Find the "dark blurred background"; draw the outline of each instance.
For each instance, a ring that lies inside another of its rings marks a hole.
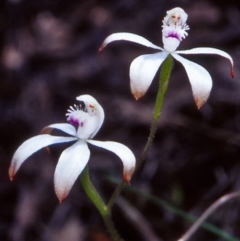
[[[170,204],[196,216],[200,215],[208,206],[218,198],[227,193],[240,190],[240,92],[239,71],[240,45],[240,10],[238,1],[231,0],[222,2],[214,0],[203,1],[175,0],[162,1],[158,0],[84,0],[1,0],[0,5],[0,109],[1,113],[0,130],[0,241],[106,241],[111,240],[106,231],[101,218],[94,206],[86,196],[79,182],[75,184],[65,201],[60,205],[53,190],[53,173],[60,154],[66,145],[52,146],[50,155],[43,150],[35,154],[22,165],[13,182],[9,181],[8,170],[13,153],[20,144],[27,139],[38,134],[44,126],[54,123],[66,122],[65,114],[68,107],[76,102],[75,97],[84,94],[89,94],[94,96],[104,108],[106,117],[103,125],[95,139],[117,141],[125,144],[139,157],[148,137],[158,85],[157,75],[146,95],[136,102],[130,92],[129,65],[134,58],[142,54],[151,53],[156,51],[128,42],[116,42],[109,45],[102,54],[98,56],[98,49],[106,36],[115,32],[130,32],[138,34],[161,46],[161,24],[167,10],[177,6],[182,7],[188,14],[189,35],[181,44],[179,49],[186,49],[194,47],[212,47],[221,49],[229,53],[235,61],[235,78],[231,80],[229,61],[221,57],[210,55],[184,56],[206,67],[213,79],[213,87],[209,100],[200,110],[196,108],[187,76],[184,69],[179,63],[175,63],[154,143],[143,165],[133,177],[131,185],[164,200]],[[190,227],[190,222],[154,204],[149,200],[126,189],[113,208],[113,219],[117,229],[126,241],[136,241],[176,240]],[[122,164],[114,154],[90,146],[91,154],[89,166],[92,180],[104,198],[108,200],[116,185],[108,180],[111,178],[122,179]],[[208,221],[232,235],[240,239],[240,198],[224,206],[212,215]],[[222,240],[201,228],[190,240]]]

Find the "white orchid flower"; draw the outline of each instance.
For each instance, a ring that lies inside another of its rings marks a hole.
[[[180,51],[176,50],[182,40],[189,34],[185,31],[190,30],[186,22],[188,16],[183,9],[176,7],[169,11],[163,21],[162,30],[162,39],[164,48],[155,45],[146,39],[138,35],[124,32],[111,34],[105,39],[99,50],[101,52],[106,46],[108,44],[114,41],[121,40],[125,40],[133,42],[155,49],[160,50],[160,52],[150,54],[142,55],[133,60],[130,67],[130,84],[132,93],[137,100],[144,95],[148,89],[158,69],[169,54],[183,65],[188,76],[192,89],[194,99],[198,108],[200,108],[208,99],[212,86],[212,80],[210,75],[206,69],[199,65],[180,56],[179,54],[216,54],[226,58],[231,62],[231,76],[234,77],[233,65],[233,61],[230,55],[225,52],[218,49],[205,47],[195,48],[188,50],[182,50]]]
[[[90,152],[87,143],[106,149],[116,154],[120,158],[123,163],[123,176],[125,181],[129,182],[134,171],[136,160],[131,150],[124,145],[116,142],[108,141],[100,141],[92,140],[102,125],[104,118],[104,111],[100,104],[91,95],[82,95],[76,98],[81,103],[69,108],[67,115],[66,113],[67,119],[71,124],[63,123],[52,124],[44,128],[42,132],[43,134],[38,135],[27,140],[17,149],[12,159],[11,165],[9,169],[9,173],[11,181],[20,167],[25,160],[34,153],[44,147],[54,144],[76,141],[76,143],[64,150],[59,159],[54,175],[54,185],[56,194],[60,202],[61,202],[65,199],[76,180],[88,162],[90,157]],[[49,134],[53,128],[64,132],[71,136],[54,136]],[[73,127],[77,125],[77,129]]]

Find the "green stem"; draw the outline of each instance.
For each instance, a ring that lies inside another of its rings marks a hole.
[[[146,157],[148,152],[149,151],[152,144],[155,133],[157,129],[158,120],[161,113],[162,108],[166,92],[168,88],[169,81],[172,69],[173,69],[173,59],[171,55],[168,55],[168,56],[164,61],[161,67],[160,75],[159,80],[159,88],[157,96],[154,110],[153,114],[151,127],[150,132],[147,143],[146,144],[142,153],[142,154],[138,160],[137,163],[136,169],[138,169],[139,168]],[[116,188],[112,196],[109,201],[109,202],[107,206],[110,210],[116,199],[123,189],[125,185],[125,181],[122,181]]]
[[[86,193],[91,200],[94,204],[100,213],[104,221],[106,227],[109,233],[114,241],[123,241],[123,240],[119,235],[114,226],[114,225],[111,220],[111,209],[110,209],[107,207],[95,188],[92,183],[89,176],[88,167],[86,167],[83,171],[80,177],[81,183]]]
[[[102,199],[93,185],[91,181],[89,176],[88,167],[86,167],[83,171],[80,176],[81,183],[86,193],[91,200],[94,204],[102,216],[104,216],[108,215],[109,211],[108,211],[107,207]]]
[[[125,185],[125,181],[122,181],[115,190],[107,206],[104,202],[91,182],[87,166],[82,173],[80,177],[81,182],[84,189],[86,193],[91,200],[99,211],[105,223],[107,229],[114,241],[124,241],[119,235],[116,230],[111,220],[111,209],[116,199],[123,189]],[[158,120],[161,113],[163,103],[168,86],[170,75],[172,70],[173,62],[171,55],[169,55],[165,60],[162,65],[160,74],[159,85],[159,90],[157,96],[155,107],[153,115],[153,119],[150,132],[147,143],[141,156],[138,161],[136,169],[141,165],[141,164],[145,158],[152,144],[155,132],[156,132]]]
[[[115,241],[124,241],[119,235],[115,228],[111,219],[111,215],[109,215],[111,214],[107,215],[103,217],[106,228],[107,226],[108,231],[113,239]]]

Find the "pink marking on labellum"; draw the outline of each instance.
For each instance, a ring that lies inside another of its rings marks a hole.
[[[181,38],[178,33],[177,33],[173,31],[174,32],[169,32],[166,37],[168,38],[169,37],[175,38],[179,40],[180,42],[181,40]]]

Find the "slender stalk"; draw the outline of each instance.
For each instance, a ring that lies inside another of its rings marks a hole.
[[[126,183],[124,180],[120,182],[116,188],[109,201],[107,205],[107,207],[110,211],[116,199],[119,195],[125,186],[126,184]]]
[[[122,241],[121,237],[118,234],[111,220],[111,214],[110,216],[112,206],[116,199],[123,189],[125,185],[125,181],[123,181],[118,185],[109,201],[107,205],[104,202],[100,196],[91,182],[89,176],[88,168],[86,167],[82,173],[80,178],[83,187],[88,196],[92,201],[96,207],[99,211],[104,220],[106,226],[114,241]],[[154,110],[152,123],[149,136],[143,152],[137,163],[137,168],[139,167],[145,158],[152,144],[155,132],[156,132],[158,120],[160,115],[164,99],[168,86],[170,75],[172,70],[173,62],[171,55],[169,55],[162,64],[159,81],[159,90],[157,95],[156,102]]]
[[[155,133],[157,129],[158,120],[161,113],[162,108],[166,92],[167,92],[170,77],[172,69],[173,69],[173,59],[171,55],[168,55],[168,56],[163,63],[161,67],[160,75],[159,80],[159,88],[157,96],[154,110],[153,114],[151,127],[150,132],[148,139],[141,156],[140,157],[137,162],[136,169],[138,169],[139,168],[146,157],[148,152],[149,151],[153,141]],[[122,181],[116,188],[112,196],[109,201],[108,205],[107,206],[110,210],[116,199],[123,189],[125,185],[125,181]]]
[[[240,197],[240,192],[232,192],[234,193],[227,194],[223,196],[216,201],[203,213],[191,227],[178,241],[185,241],[189,239],[198,229],[203,222],[219,207],[224,204],[230,200],[235,198]]]
[[[107,207],[102,199],[93,185],[91,181],[89,176],[88,167],[86,167],[83,171],[80,176],[81,183],[86,193],[90,199],[94,204],[102,216],[106,216],[109,213]]]
[[[111,219],[111,215],[109,214],[103,217],[106,228],[107,226],[108,231],[113,239],[115,241],[124,241],[120,236],[116,230]]]
[[[104,221],[106,227],[109,233],[114,241],[124,241],[119,235],[114,226],[114,225],[111,220],[111,210],[107,207],[95,188],[92,183],[89,176],[88,167],[86,167],[83,171],[80,177],[81,183],[86,193],[91,200],[94,204],[100,213]]]

